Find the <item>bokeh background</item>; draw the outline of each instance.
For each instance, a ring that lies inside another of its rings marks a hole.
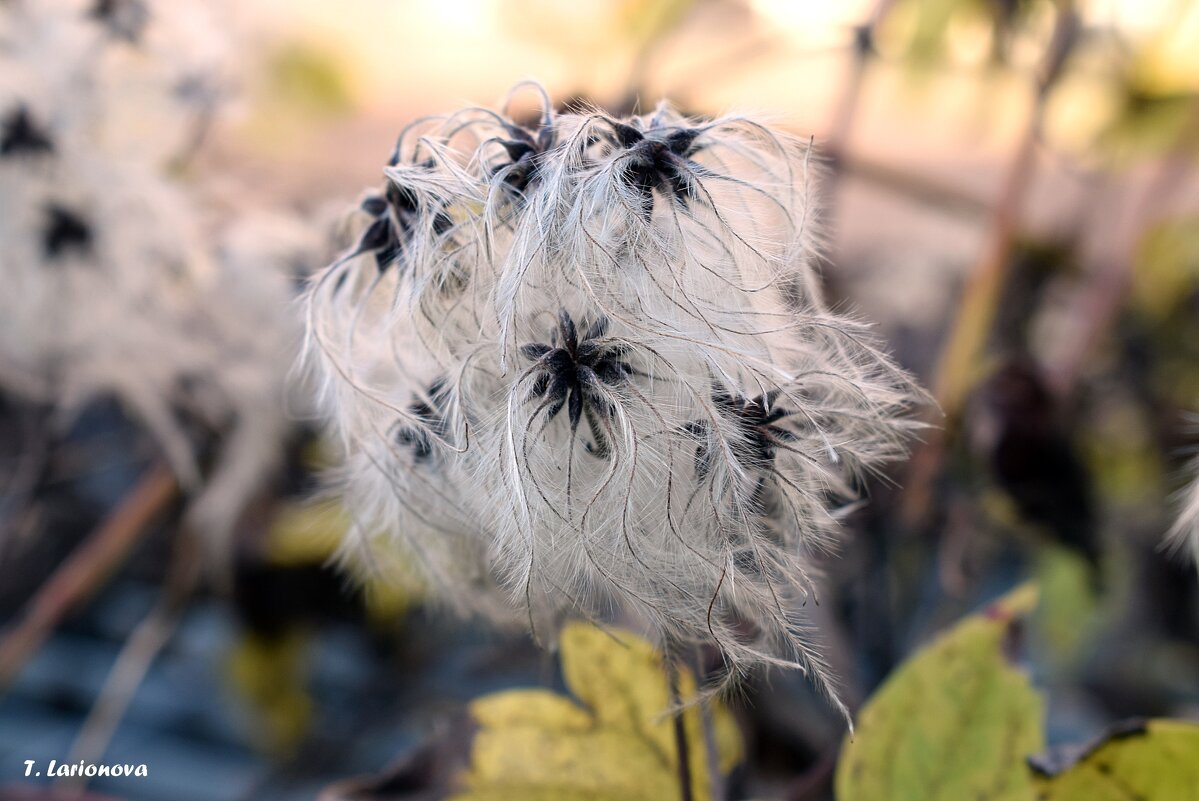
[[[253,205],[322,216],[379,183],[397,131],[414,118],[471,104],[495,105],[517,80],[537,78],[558,102],[585,101],[622,113],[650,109],[661,97],[696,115],[748,110],[814,140],[823,161],[824,279],[835,303],[868,319],[939,403],[911,462],[874,481],[869,503],[848,518],[844,552],[828,563],[817,617],[852,706],[858,706],[907,654],[952,621],[1028,577],[1040,581],[1044,600],[1025,642],[1028,669],[1047,696],[1049,742],[1080,742],[1127,716],[1199,717],[1199,585],[1194,568],[1162,547],[1199,433],[1199,8],[1184,0],[579,0],[253,0],[229,17],[238,35],[228,55],[229,109],[205,134],[185,179]],[[441,752],[454,750],[453,722],[470,699],[499,687],[560,684],[553,660],[522,638],[451,620],[422,602],[419,586],[358,585],[328,562],[344,519],[330,506],[311,499],[326,457],[312,434],[296,434],[285,468],[238,523],[229,580],[178,587],[179,498],[160,473],[156,442],[117,401],[99,400],[61,426],[35,404],[6,391],[0,399],[0,631],[0,798],[51,798],[49,785],[22,778],[24,760],[79,757],[150,764],[149,778],[93,781],[88,792],[135,801],[313,799],[332,782],[378,773],[405,756],[407,788],[386,798],[437,798]],[[772,674],[750,684],[733,702],[750,747],[735,798],[827,799],[844,724],[796,675]]]

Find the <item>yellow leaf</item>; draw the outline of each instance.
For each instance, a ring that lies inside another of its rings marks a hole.
[[[282,566],[294,566],[325,562],[335,554],[349,526],[349,518],[342,506],[334,501],[295,501],[283,503],[274,516],[268,534],[266,545],[266,554],[271,563]]]
[[[335,558],[350,526],[350,516],[337,501],[316,501],[304,499],[282,503],[274,516],[266,539],[265,556],[271,564],[282,566],[297,566],[328,563]],[[353,553],[341,561],[341,567],[353,577],[361,581],[363,598],[372,621],[384,624],[402,618],[419,598],[421,588],[401,558],[395,557],[385,570],[377,570],[375,565],[361,563]]]
[[[272,638],[250,635],[238,642],[229,658],[230,680],[256,715],[268,751],[280,755],[289,755],[308,732],[314,714],[314,704],[308,693],[305,650],[308,641],[302,634],[292,633],[280,637]]]
[[[637,731],[662,754],[672,759],[675,749],[673,723],[665,712],[670,706],[669,686],[661,657],[649,643],[627,632],[601,629],[577,623],[566,627],[561,636],[562,666],[567,685],[594,713],[602,724]],[[720,770],[728,772],[741,757],[739,733],[726,708],[718,704],[712,706],[713,726],[719,744]],[[702,746],[703,710],[694,705],[684,716],[685,726],[690,738]],[[695,677],[684,669],[679,676],[679,693],[683,699],[695,699],[697,692]],[[693,767],[703,767],[693,760]]]
[[[647,642],[627,632],[574,624],[566,626],[561,639],[561,658],[565,682],[579,702],[544,690],[515,690],[484,697],[471,704],[471,714],[479,729],[472,744],[471,767],[463,779],[467,790],[453,801],[583,801],[628,801],[669,799],[679,796],[678,761],[668,676],[661,656]],[[721,773],[727,773],[742,757],[740,735],[728,710],[717,702],[699,703],[695,677],[687,670],[679,670],[679,696],[690,703],[683,715],[695,799],[711,799],[703,716],[708,714]]]
[[[553,692],[538,689],[505,691],[476,700],[471,706],[472,717],[484,728],[502,729],[506,726],[536,725],[545,729],[565,732],[590,730],[593,725],[593,717],[570,700]]]
[[[1199,801],[1199,725],[1169,720],[1153,720],[1114,732],[1085,750],[1069,764],[1061,767],[1033,769],[1037,801],[1127,801],[1134,798],[1143,801]]]
[[[1018,618],[1027,616],[1036,604],[1036,588],[1026,584],[978,614],[968,617],[911,658],[894,673],[860,713],[856,738],[846,742],[836,775],[837,799],[843,801],[1030,801],[1031,784],[1024,758],[1042,748],[1043,704],[1024,674],[1011,665],[1003,650]]]

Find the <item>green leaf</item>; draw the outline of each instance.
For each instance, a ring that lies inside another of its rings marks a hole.
[[[1033,791],[1024,758],[1042,748],[1043,703],[1024,674],[1010,663],[1005,651],[1020,622],[1036,606],[1036,589],[1026,584],[978,614],[965,619],[901,666],[860,712],[857,736],[846,742],[836,776],[837,799],[847,801],[1030,801]]]
[[[1199,801],[1199,725],[1172,720],[1152,720],[1119,727],[1065,761],[1053,756],[1032,760],[1036,801]]]
[[[552,692],[533,689],[502,692],[474,701],[469,711],[478,728],[471,747],[471,766],[463,778],[467,790],[452,801],[618,801],[654,801],[679,797],[679,773],[667,675],[662,660],[650,644],[625,631],[606,631],[575,623],[565,628],[560,645],[565,682],[581,704]],[[692,785],[696,801],[711,798],[702,715],[711,715],[713,739],[721,773],[727,773],[742,756],[740,736],[728,711],[717,702],[689,706],[683,718],[692,771]],[[680,670],[680,697],[696,701],[697,689],[694,675]]]
[[[1054,671],[1068,671],[1086,654],[1086,647],[1097,630],[1098,618],[1098,600],[1094,589],[1093,566],[1078,550],[1062,545],[1046,543],[1038,551],[1036,573],[1041,599],[1032,627],[1035,641],[1043,647],[1042,658]]]

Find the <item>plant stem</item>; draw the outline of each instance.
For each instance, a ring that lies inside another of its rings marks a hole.
[[[6,689],[28,659],[67,615],[101,586],[106,578],[129,553],[153,520],[177,495],[178,485],[170,469],[162,462],[151,467],[105,522],[84,541],[53,574],[26,606],[23,618],[0,640],[0,691]]]
[[[695,801],[692,783],[692,773],[689,746],[685,726],[685,716],[679,690],[679,672],[677,662],[668,648],[666,661],[673,727],[678,758],[678,769],[681,801]]]
[[[1071,0],[1062,0],[1055,21],[1054,32],[1036,81],[1034,103],[1016,151],[1009,164],[999,199],[994,208],[986,245],[971,273],[964,291],[957,316],[942,351],[932,389],[945,420],[945,426],[932,429],[931,435],[914,453],[910,463],[902,514],[909,526],[922,522],[932,500],[932,486],[941,469],[949,432],[957,424],[990,334],[1011,264],[1011,255],[1028,187],[1033,177],[1047,98],[1077,40],[1079,19]]]
[[[698,705],[702,723],[703,741],[710,790],[709,795],[711,801],[725,801],[725,788],[721,773],[721,763],[711,706],[704,702]],[[690,651],[690,667],[693,671],[698,684],[702,684],[706,674],[701,646],[695,646]]]
[[[197,558],[197,544],[191,531],[181,530],[176,540],[170,565],[154,607],[137,626],[124,645],[75,741],[68,762],[96,762],[101,759],[153,661],[169,640],[199,580],[201,560]],[[82,790],[87,781],[82,777],[71,777],[60,782],[64,786]]]

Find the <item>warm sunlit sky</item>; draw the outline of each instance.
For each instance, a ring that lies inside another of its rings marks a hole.
[[[385,97],[398,91],[416,97],[462,94],[479,101],[490,90],[500,91],[518,77],[535,76],[550,85],[567,84],[594,92],[619,88],[637,38],[658,19],[671,17],[688,3],[639,3],[634,0],[578,0],[569,4],[553,0],[342,0],[336,4],[315,0],[257,0],[253,8],[272,30],[303,37],[313,37],[351,61],[361,92]],[[845,43],[851,26],[869,18],[878,0],[750,0],[692,4],[690,15],[670,38],[679,40],[681,47],[662,46],[666,67],[703,64],[741,42],[761,42],[763,49],[779,47],[809,51]],[[1184,0],[1091,0],[1080,4],[1085,17],[1092,25],[1112,25],[1132,38],[1153,38],[1166,29],[1172,41],[1170,57],[1184,61],[1192,76],[1199,66],[1199,31],[1199,9]],[[950,27],[951,47],[967,52],[978,47],[971,26],[961,21]]]
[[[603,0],[407,0],[257,0],[246,9],[258,34],[254,50],[266,63],[280,47],[300,47],[334,67],[349,99],[347,108],[323,122],[291,119],[274,105],[254,102],[272,95],[271,89],[250,94],[243,138],[260,159],[329,166],[335,147],[342,168],[330,181],[341,190],[377,179],[379,162],[399,128],[414,117],[471,104],[495,104],[515,82],[532,77],[544,83],[557,99],[580,94],[607,105],[625,102],[638,75],[636,98],[643,108],[666,96],[684,108],[709,113],[733,110],[753,111],[822,141],[828,136],[850,72],[852,26],[871,17],[878,0],[726,0],[722,2]],[[1014,70],[985,69],[990,49],[987,19],[960,3],[946,31],[945,57],[951,65],[914,75],[897,60],[916,28],[914,5],[900,0],[877,35],[883,57],[864,81],[850,148],[879,162],[911,164],[983,194],[993,187],[996,172],[988,167],[1012,150],[1033,99],[1033,73],[1053,27],[1048,5],[1035,12],[1009,47]],[[1178,0],[1083,0],[1080,5],[1090,31],[1115,31],[1137,58],[1137,70],[1162,92],[1199,85],[1199,4]],[[1110,63],[1094,63],[1073,75],[1048,109],[1046,139],[1053,148],[1079,157],[1120,104]],[[950,0],[921,0],[922,13]],[[642,46],[656,32],[665,31],[650,49]]]

